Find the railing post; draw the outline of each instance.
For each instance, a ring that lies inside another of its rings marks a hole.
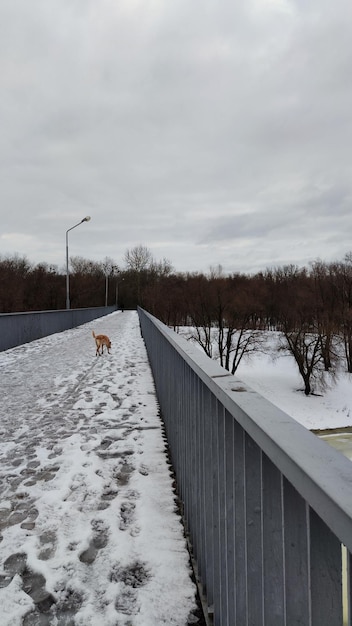
[[[326,525],[314,511],[310,510],[310,556],[311,578],[312,613],[312,625],[317,626],[320,624],[342,624],[342,605],[341,601],[342,593],[342,555],[341,544]]]
[[[284,536],[283,513],[283,492],[282,475],[265,454],[262,458],[263,496],[263,533],[264,603],[264,622],[273,626],[290,626],[285,617],[285,583],[284,560]]]

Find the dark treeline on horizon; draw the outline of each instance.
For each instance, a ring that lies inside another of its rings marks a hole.
[[[223,322],[261,329],[296,327],[304,323],[324,331],[324,337],[335,331],[346,335],[347,349],[352,353],[352,253],[346,254],[343,260],[329,263],[319,260],[311,264],[310,268],[291,265],[267,269],[253,275],[238,273],[227,275],[223,273],[221,267],[211,268],[208,274],[198,273],[176,273],[167,259],[156,263],[147,247],[139,246],[126,252],[124,268],[118,268],[111,258],[99,263],[78,257],[70,259],[70,292],[71,308],[104,306],[108,284],[108,305],[115,305],[118,296],[118,304],[128,309],[135,308],[139,304],[168,325],[175,328],[188,324],[203,326],[210,321],[215,325]],[[66,274],[55,267],[44,263],[33,265],[24,258],[16,256],[0,257],[0,313],[65,309]]]
[[[120,268],[109,257],[99,263],[77,257],[70,259],[70,308],[98,307],[107,304],[134,310],[138,304],[176,331],[181,326],[191,326],[195,337],[208,356],[212,356],[214,335],[216,339],[219,361],[226,368],[234,374],[244,354],[262,349],[263,331],[278,330],[284,341],[283,346],[294,358],[304,382],[304,390],[307,395],[312,392],[312,380],[325,371],[333,375],[341,365],[345,371],[352,373],[352,253],[346,254],[343,260],[329,263],[319,260],[312,263],[309,268],[292,265],[266,269],[253,275],[238,273],[224,275],[221,266],[210,268],[209,273],[176,273],[168,259],[156,262],[147,247],[141,245],[125,252],[124,267]],[[0,258],[0,313],[7,313],[64,309],[66,302],[66,273],[46,264],[31,265],[27,260],[16,256]]]

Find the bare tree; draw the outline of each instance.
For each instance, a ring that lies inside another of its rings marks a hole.
[[[0,257],[0,311],[1,313],[25,310],[24,309],[26,286],[26,282],[31,271],[32,266],[25,257],[19,257],[17,254],[12,256]]]
[[[187,276],[185,295],[189,323],[192,327],[192,332],[190,336],[198,343],[207,355],[211,358],[213,353],[213,340],[212,329],[215,325],[214,292],[212,283],[202,274],[198,275],[196,274]]]
[[[203,276],[193,278],[188,308],[190,320],[194,327],[192,334],[193,339],[200,345],[208,356],[219,359],[221,366],[234,374],[244,356],[261,349],[263,341],[263,335],[253,324],[255,305],[255,299],[251,291],[249,278],[237,274],[231,278],[221,277],[217,271],[217,278],[209,279]]]
[[[126,251],[124,259],[125,259],[126,267],[134,284],[135,296],[137,304],[142,304],[142,286],[145,284],[148,273],[153,263],[153,258],[151,252],[147,247],[140,244],[140,245]]]
[[[152,260],[149,267],[150,273],[157,279],[164,278],[170,276],[174,269],[172,264],[170,260],[164,257],[161,261]]]
[[[336,341],[338,332],[337,315],[338,302],[336,281],[332,267],[320,261],[313,262],[311,276],[315,299],[315,312],[317,331],[320,338],[320,344],[322,357],[325,371],[330,371],[336,368],[338,357],[336,346]]]
[[[70,258],[70,262],[72,270],[72,274],[81,275],[98,275],[103,276],[102,264],[100,262],[96,262],[79,256],[75,256]]]
[[[304,391],[307,396],[314,391],[313,382],[323,384],[324,359],[322,353],[322,337],[317,319],[317,310],[315,294],[310,277],[305,269],[300,269],[295,266],[287,266],[276,271],[281,302],[279,310],[280,323],[283,341],[280,348],[288,351],[294,358],[304,383]]]
[[[217,342],[220,364],[233,374],[237,371],[241,361],[247,354],[261,350],[264,342],[264,337],[262,332],[256,328],[256,317],[255,313],[258,305],[256,298],[251,286],[251,282],[246,276],[236,275],[229,279],[218,279],[217,298]]]
[[[333,267],[338,287],[337,291],[338,295],[338,318],[339,332],[342,343],[346,361],[348,373],[352,373],[352,252],[345,255],[344,263],[335,263]]]
[[[281,348],[287,349],[294,358],[301,376],[304,382],[304,394],[308,395],[314,392],[313,382],[317,383],[321,389],[324,385],[323,373],[324,369],[323,364],[323,359],[321,351],[321,344],[319,334],[306,329],[303,324],[302,327],[296,330],[292,330],[284,329],[283,334],[286,343]]]
[[[152,253],[147,247],[140,244],[132,249],[128,249],[125,253],[124,259],[126,264],[127,269],[138,273],[149,268],[153,261]]]
[[[211,280],[214,280],[219,278],[223,278],[225,277],[224,275],[223,268],[221,264],[217,264],[219,265],[213,266],[211,265],[209,268],[209,276]]]

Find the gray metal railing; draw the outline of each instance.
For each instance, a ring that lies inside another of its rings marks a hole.
[[[0,314],[0,352],[22,344],[59,332],[76,327],[82,324],[111,313],[117,309],[114,305],[109,307],[97,307],[77,309],[45,311],[28,312],[7,314]]]
[[[352,478],[352,466],[350,461],[218,365],[152,316],[139,309],[140,323],[154,377],[171,456],[197,571],[215,626],[351,626]],[[342,558],[343,551],[347,556],[346,563]]]

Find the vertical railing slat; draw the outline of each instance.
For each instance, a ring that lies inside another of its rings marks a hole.
[[[212,394],[211,400],[212,412],[212,482],[213,489],[212,498],[212,530],[214,558],[213,570],[214,608],[214,626],[221,626],[221,612],[220,603],[221,591],[220,568],[220,497],[219,464],[220,464],[219,443],[218,403]]]
[[[265,454],[262,458],[263,492],[263,537],[264,599],[264,620],[265,626],[286,626],[285,611],[285,589],[284,566],[284,546],[282,496],[282,475]]]
[[[286,620],[287,626],[311,626],[310,592],[309,550],[308,543],[309,523],[306,503],[288,481],[284,479],[283,484],[284,506],[284,539],[285,549],[284,553],[285,565],[285,587],[286,609]]]
[[[350,552],[346,548],[346,594],[344,598],[345,603],[346,625],[348,626],[352,626],[352,556]]]
[[[227,582],[228,578],[227,563],[228,558],[227,519],[226,484],[226,467],[225,444],[225,410],[222,404],[218,400],[217,405],[218,446],[218,476],[219,498],[218,502],[219,510],[218,516],[219,518],[219,540],[218,544],[219,560],[220,605],[220,618],[219,625],[228,624],[228,587]]]
[[[342,559],[341,544],[322,520],[313,510],[310,510],[310,550],[312,610],[312,626],[329,626],[333,624],[342,624]]]
[[[208,462],[205,452],[206,448],[205,444],[206,438],[205,420],[203,419],[204,413],[204,399],[205,387],[201,380],[199,383],[199,413],[198,417],[199,427],[199,444],[200,448],[199,461],[200,491],[199,512],[198,526],[199,530],[198,544],[200,545],[200,557],[198,564],[199,575],[204,584],[206,577],[207,548],[206,543],[206,517],[205,513],[206,501],[208,497],[208,486],[206,480],[206,474],[205,467]]]
[[[247,560],[247,580],[248,626],[261,626],[263,622],[263,579],[262,546],[262,488],[261,465],[261,450],[247,434],[245,437],[245,481],[246,503],[246,538]]]
[[[204,388],[204,419],[205,437],[204,446],[205,452],[204,456],[205,460],[204,468],[205,480],[207,487],[207,496],[205,500],[205,541],[207,557],[206,560],[206,569],[205,588],[209,607],[213,607],[214,597],[214,545],[213,522],[213,472],[212,468],[213,460],[213,441],[212,426],[213,416],[212,395],[209,389]]]
[[[200,408],[201,404],[200,395],[200,380],[195,376],[194,383],[194,390],[193,392],[195,397],[193,410],[194,428],[194,447],[195,461],[193,482],[194,492],[194,517],[192,526],[193,534],[192,546],[194,558],[197,563],[199,568],[202,560],[201,543],[202,530],[201,525],[202,520],[201,509],[201,504],[203,496],[203,487],[201,465],[201,456],[202,452],[201,437],[201,429]]]
[[[234,591],[235,596],[236,619],[235,624],[239,626],[247,624],[247,571],[246,548],[246,519],[245,496],[245,473],[244,468],[245,464],[244,457],[244,432],[238,423],[234,422],[234,464],[235,486],[235,522],[234,526],[235,538],[235,574],[236,586]]]
[[[235,625],[236,615],[236,597],[235,590],[236,586],[235,567],[235,484],[234,461],[234,421],[231,415],[226,411],[225,414],[225,429],[224,434],[225,442],[225,497],[226,519],[226,540],[227,579],[226,582],[228,601],[227,599],[228,609],[228,624]]]

